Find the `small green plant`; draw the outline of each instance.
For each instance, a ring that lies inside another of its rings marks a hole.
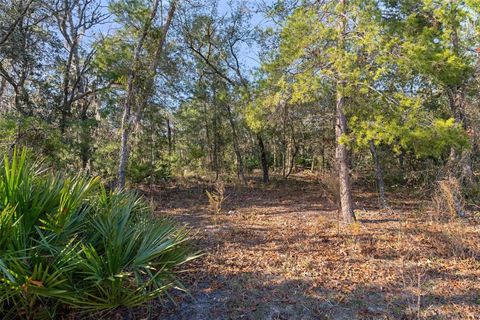
[[[111,309],[123,306],[131,307],[140,305],[165,293],[169,288],[182,286],[175,277],[175,269],[197,256],[190,251],[188,232],[168,220],[153,218],[150,209],[138,195],[130,192],[108,192],[102,187],[98,178],[68,177],[52,174],[27,160],[27,154],[24,149],[19,155],[16,150],[10,160],[7,156],[0,165],[0,317],[35,319],[51,315],[55,307],[62,304],[91,311]]]

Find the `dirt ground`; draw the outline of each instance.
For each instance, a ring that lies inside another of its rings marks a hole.
[[[167,215],[188,226],[194,234],[196,248],[205,254],[188,266],[189,270],[180,277],[190,293],[171,292],[174,303],[168,302],[164,305],[152,304],[148,309],[148,318],[173,320],[252,319],[480,319],[480,219],[473,214],[468,218],[460,220],[440,221],[434,215],[428,202],[414,202],[400,192],[388,194],[391,210],[378,210],[376,195],[365,191],[355,193],[358,223],[347,227],[338,224],[336,207],[316,178],[303,176],[295,176],[286,182],[278,179],[266,188],[255,182],[246,187],[227,186],[225,203],[221,214],[215,215],[209,212],[205,184],[187,184],[160,188],[151,194],[158,215]]]

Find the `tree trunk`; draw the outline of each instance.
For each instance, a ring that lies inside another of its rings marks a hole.
[[[168,151],[169,155],[171,155],[173,150],[172,139],[172,133],[170,119],[167,115],[166,124],[167,122],[167,131],[168,147]]]
[[[152,24],[155,19],[157,12],[159,0],[156,0],[153,5],[151,14],[149,20],[144,24],[143,31],[138,40],[134,50],[132,66],[129,72],[127,83],[127,92],[124,106],[124,110],[121,123],[121,141],[118,174],[118,181],[117,188],[122,190],[125,186],[126,176],[126,169],[128,161],[128,140],[131,127],[131,109],[136,99],[137,87],[136,79],[137,77],[137,66],[141,57],[141,52],[146,38]]]
[[[459,155],[459,152],[452,147],[451,152],[450,162],[448,166],[451,171],[450,174],[460,173],[459,177],[458,177],[461,183],[468,187],[472,187],[476,183],[472,168],[471,153],[464,149]],[[457,85],[453,85],[447,88],[447,92],[451,111],[454,115],[455,121],[463,126],[464,130],[468,132],[470,128],[467,117],[467,113],[465,109],[465,82]],[[459,55],[460,47],[458,31],[456,25],[451,32],[451,43],[455,54]]]
[[[2,109],[4,108],[3,103],[3,96],[6,89],[7,83],[6,79],[2,77],[0,83],[0,109]]]
[[[354,213],[349,172],[348,159],[348,150],[346,145],[341,142],[341,137],[347,132],[347,123],[344,111],[344,99],[342,90],[344,85],[341,82],[337,84],[336,123],[336,159],[339,178],[339,186],[340,208],[344,223],[351,223],[355,221],[355,217]]]
[[[349,172],[349,163],[347,146],[341,141],[342,136],[347,133],[347,122],[344,110],[345,105],[344,88],[345,84],[343,80],[338,80],[336,88],[336,125],[335,129],[336,139],[336,159],[339,178],[339,186],[340,208],[344,223],[351,223],[355,221],[354,208],[352,197],[351,186]],[[345,50],[345,46],[344,42],[346,23],[346,17],[345,13],[340,17],[338,27],[340,34],[339,45],[338,43],[339,50]],[[341,9],[345,12],[346,0],[339,0],[339,4],[344,8]]]
[[[276,144],[274,140],[273,147],[273,171],[275,174],[277,166],[277,161]]]
[[[216,168],[215,163],[215,141],[210,138],[210,130],[208,114],[209,114],[207,107],[207,103],[205,102],[206,103],[202,103],[203,107],[203,113],[204,117],[203,117],[205,129],[205,137],[206,141],[205,145],[207,146],[208,156],[208,165],[213,172]],[[215,136],[215,121],[213,121],[213,133]],[[202,147],[203,149],[203,144]]]
[[[295,159],[298,153],[298,147],[296,143],[295,139],[292,132],[291,143],[291,145],[290,150],[291,148],[291,153],[289,157],[289,161],[288,170],[285,176],[285,181],[290,176],[295,166]]]
[[[287,171],[287,152],[288,150],[286,130],[286,125],[288,114],[287,104],[285,103],[284,105],[282,133],[282,176],[285,180],[287,177],[286,175]]]
[[[260,134],[257,134],[257,138],[260,151],[260,158],[262,167],[263,175],[263,182],[264,184],[268,184],[269,180],[269,172],[268,161],[266,152],[263,140]]]
[[[126,177],[126,170],[128,159],[128,137],[130,129],[130,125],[131,105],[130,103],[125,103],[124,107],[124,111],[122,119],[121,132],[121,139],[120,154],[118,174],[118,189],[123,189],[125,185]]]
[[[86,105],[82,106],[80,117],[80,157],[82,169],[87,171],[90,169],[89,166],[92,151],[91,144],[91,126],[88,120],[88,110],[90,102],[84,101]]]
[[[322,136],[322,145],[321,149],[322,165],[322,171],[324,172],[326,169],[325,152],[325,136]]]
[[[171,0],[169,8],[167,15],[166,20],[162,27],[162,31],[154,53],[152,61],[148,68],[148,70],[150,73],[145,84],[143,88],[143,95],[141,100],[137,107],[134,119],[135,125],[137,127],[139,127],[142,116],[143,111],[150,101],[151,96],[152,97],[154,90],[155,81],[157,73],[157,69],[160,63],[164,49],[165,44],[167,35],[172,23],[177,7],[177,0]]]
[[[238,139],[236,127],[231,110],[230,106],[227,105],[227,107],[226,105],[230,125],[231,125],[232,132],[233,138],[234,151],[236,155],[237,161],[237,173],[239,177],[240,177],[244,184],[247,184],[246,177],[245,179],[243,164],[243,160],[240,149]]]
[[[215,172],[215,181],[218,181],[220,173],[219,151],[219,138],[218,121],[217,105],[215,104],[212,106],[214,107],[213,122],[213,151],[212,156],[213,164],[213,168]]]
[[[450,153],[450,157],[448,167],[450,173],[458,177],[462,184],[467,186],[471,186],[475,184],[475,177],[473,173],[471,155],[468,150],[464,150],[461,152],[452,147]],[[457,123],[461,124],[464,130],[468,132],[470,128],[466,118],[467,118],[464,104],[464,94],[462,89],[458,88],[451,88],[449,94],[449,104],[452,112]]]
[[[372,157],[374,161],[375,171],[375,175],[379,194],[380,198],[380,204],[383,208],[387,207],[387,205],[385,193],[385,188],[383,176],[383,172],[379,159],[375,144],[373,140],[370,140],[370,151],[372,155]]]

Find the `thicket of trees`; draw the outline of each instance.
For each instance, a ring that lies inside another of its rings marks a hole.
[[[266,184],[272,171],[286,178],[295,171],[304,169],[334,173],[338,179],[340,206],[344,222],[355,220],[352,198],[352,174],[364,178],[375,178],[382,206],[388,205],[385,193],[392,184],[431,185],[445,178],[455,178],[463,187],[469,197],[474,197],[479,188],[473,172],[478,168],[479,112],[478,54],[480,2],[475,0],[366,0],[316,1],[280,0],[263,3],[235,1],[229,4],[197,0],[113,0],[108,3],[98,0],[9,0],[0,2],[0,147],[7,153],[17,146],[28,146],[53,167],[99,175],[120,189],[130,183],[168,179],[175,175],[208,175],[214,180],[225,174],[235,174],[244,184],[248,173],[260,168]],[[251,63],[252,51],[258,52],[258,63]],[[259,16],[269,23],[258,24]]]

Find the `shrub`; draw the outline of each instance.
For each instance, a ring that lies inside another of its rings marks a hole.
[[[5,318],[38,318],[44,316],[52,317],[52,310],[62,304],[91,311],[110,309],[122,306],[133,307],[160,296],[169,288],[181,287],[174,274],[180,265],[196,257],[189,249],[188,232],[165,219],[153,219],[150,210],[138,195],[130,192],[107,192],[101,185],[98,178],[68,177],[53,174],[26,160],[26,150],[20,154],[14,153],[12,160],[5,157],[0,166],[0,314]]]
[[[465,201],[460,183],[456,178],[452,177],[447,178],[437,182],[437,187],[433,195],[432,199],[435,206],[436,212],[440,217],[447,215],[447,217],[461,217],[465,216]]]
[[[217,215],[221,213],[223,203],[226,197],[225,194],[225,187],[223,182],[219,181],[218,181],[214,183],[212,191],[206,191],[207,196],[209,201],[209,205],[208,208],[211,213]]]
[[[328,201],[336,205],[340,205],[340,196],[338,175],[332,172],[322,172],[318,174],[318,178],[324,192],[324,196],[328,199]]]

